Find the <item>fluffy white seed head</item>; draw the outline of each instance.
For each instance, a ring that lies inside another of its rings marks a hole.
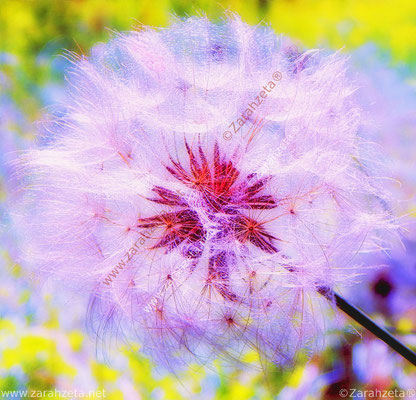
[[[205,18],[191,18],[158,30],[147,28],[119,35],[108,44],[95,47],[90,58],[78,57],[69,76],[69,97],[65,115],[54,123],[50,143],[25,155],[23,172],[31,177],[31,214],[25,217],[28,260],[46,275],[91,292],[91,321],[99,330],[119,329],[139,336],[146,350],[169,366],[197,358],[205,363],[220,354],[236,359],[252,348],[279,365],[294,361],[300,349],[312,349],[319,343],[326,325],[322,310],[326,301],[318,292],[319,288],[335,288],[352,282],[363,272],[356,258],[360,253],[380,249],[387,234],[394,230],[386,196],[373,180],[362,161],[358,131],[363,123],[360,110],[352,96],[356,87],[345,77],[345,60],[339,53],[329,54],[316,50],[302,52],[264,26],[252,27],[233,16],[216,25]]]

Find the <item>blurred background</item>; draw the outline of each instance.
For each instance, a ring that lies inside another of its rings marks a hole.
[[[66,50],[87,54],[96,42],[106,41],[117,31],[129,30],[140,24],[166,26],[173,16],[204,15],[219,19],[227,9],[236,12],[249,24],[268,23],[279,34],[289,35],[301,48],[321,47],[339,49],[348,54],[366,90],[362,97],[363,105],[378,120],[372,132],[364,132],[387,151],[394,177],[400,183],[394,188],[400,214],[416,218],[414,197],[416,189],[416,3],[412,0],[303,0],[277,1],[267,0],[196,1],[174,0],[0,0],[0,324],[0,398],[11,398],[4,391],[31,390],[41,391],[76,390],[91,394],[83,398],[132,399],[289,399],[340,399],[339,389],[377,390],[401,390],[416,389],[416,369],[346,317],[341,317],[337,340],[328,339],[326,348],[308,363],[301,363],[291,371],[280,371],[271,367],[266,370],[225,370],[219,361],[210,369],[191,366],[188,371],[176,375],[158,371],[138,348],[119,345],[108,361],[97,354],[96,341],[85,332],[84,311],[74,299],[61,301],[45,287],[41,287],[25,269],[17,263],[16,237],[10,227],[6,203],[12,199],[13,173],[10,163],[17,151],[30,147],[34,140],[38,121],[42,119],[50,106],[64,99],[64,74],[70,63],[63,55]],[[369,274],[359,286],[343,293],[409,345],[416,349],[416,237],[410,221],[403,248],[399,248],[367,262],[387,265]],[[48,398],[61,398],[58,393],[48,392]],[[13,398],[31,398],[16,393]]]

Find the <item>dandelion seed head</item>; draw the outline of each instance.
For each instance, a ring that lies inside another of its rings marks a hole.
[[[250,349],[281,366],[292,363],[302,351],[311,354],[321,342],[327,324],[323,311],[326,300],[319,295],[317,288],[344,286],[362,272],[356,258],[360,252],[373,251],[394,227],[390,213],[386,208],[387,196],[373,184],[372,178],[359,162],[360,142],[356,136],[362,122],[360,109],[352,97],[355,87],[346,77],[346,61],[339,53],[331,54],[316,50],[299,51],[288,39],[276,36],[269,27],[247,25],[233,15],[216,25],[205,18],[180,19],[167,28],[141,30],[117,35],[110,43],[94,48],[91,57],[78,57],[68,77],[69,93],[65,116],[54,124],[53,142],[26,154],[24,173],[32,176],[31,198],[36,204],[27,224],[29,261],[50,276],[61,279],[68,285],[91,292],[91,320],[99,334],[112,329],[140,339],[143,349],[164,365],[172,368],[196,359],[206,364],[219,355],[237,361]],[[231,137],[222,134],[230,130]]]

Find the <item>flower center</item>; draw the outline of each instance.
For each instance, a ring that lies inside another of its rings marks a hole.
[[[246,210],[266,210],[276,208],[277,204],[271,195],[262,194],[271,177],[257,178],[256,173],[243,177],[232,161],[221,155],[218,144],[215,142],[211,163],[199,143],[196,155],[186,141],[185,142],[190,167],[186,168],[179,162],[170,157],[171,164],[165,167],[171,176],[185,186],[192,195],[182,194],[160,186],[155,186],[152,190],[157,196],[147,200],[172,209],[147,218],[138,219],[138,228],[161,228],[160,238],[151,249],[164,248],[167,253],[179,247],[187,258],[199,259],[207,246],[209,254],[209,282],[217,282],[217,288],[224,297],[232,300],[233,296],[227,287],[229,271],[230,250],[218,250],[222,244],[236,242],[244,246],[251,244],[265,252],[272,254],[278,252],[275,243],[278,239],[267,231],[263,224],[244,214]],[[214,251],[212,244],[216,244]]]

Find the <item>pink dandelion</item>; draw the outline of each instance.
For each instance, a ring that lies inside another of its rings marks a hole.
[[[171,367],[197,360],[206,363],[219,356],[237,361],[252,349],[279,366],[294,362],[300,353],[311,354],[321,345],[327,322],[323,312],[334,288],[353,283],[363,272],[356,255],[380,249],[395,230],[385,191],[366,169],[358,132],[362,122],[359,108],[352,98],[355,88],[345,75],[345,59],[339,54],[325,54],[316,50],[300,52],[286,39],[276,36],[268,27],[250,27],[233,16],[216,25],[205,18],[191,18],[164,29],[144,29],[119,35],[108,44],[95,47],[90,58],[78,57],[68,78],[70,86],[66,114],[51,127],[51,143],[24,156],[25,172],[31,178],[32,213],[25,219],[27,260],[47,276],[91,293],[90,320],[99,336],[122,334],[129,338],[138,338],[144,350],[164,365]]]

